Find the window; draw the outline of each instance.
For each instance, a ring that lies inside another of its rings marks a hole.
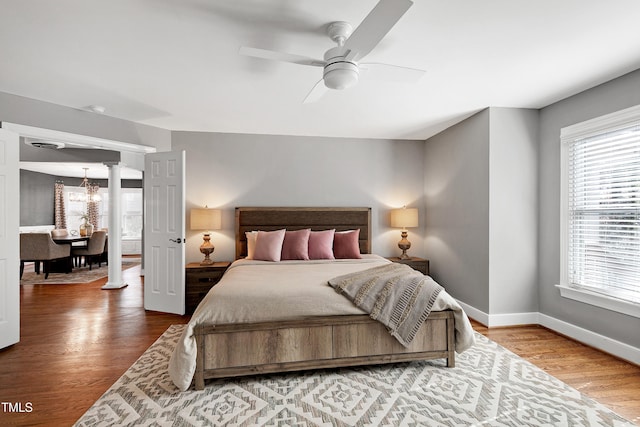
[[[561,292],[564,287],[590,295],[588,303],[594,303],[599,296],[635,306],[631,312],[640,314],[640,106],[562,129],[561,137],[562,145],[563,186],[562,193],[562,269]],[[610,301],[609,305],[595,304],[625,312],[616,303]],[[561,294],[570,297],[570,291]]]
[[[143,225],[142,211],[143,201],[141,188],[121,188],[122,233],[122,238],[140,239],[142,236],[142,223]],[[81,217],[86,211],[86,202],[72,200],[79,198],[70,197],[72,192],[78,192],[78,187],[65,187],[65,209],[67,217],[67,228],[70,230],[78,230],[81,223],[83,222]],[[109,200],[108,188],[100,188],[99,193],[101,200],[98,205],[98,228],[108,228]],[[84,195],[83,191],[80,195]]]

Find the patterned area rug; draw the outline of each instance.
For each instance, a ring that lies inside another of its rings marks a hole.
[[[336,369],[208,381],[204,391],[179,392],[169,379],[167,372],[168,359],[185,325],[172,325],[136,362],[77,422],[77,426],[149,425],[162,426],[466,426],[627,426],[633,425],[605,407],[481,335],[476,334],[477,345],[457,357],[456,368],[447,368],[439,361],[417,362],[369,367]]]
[[[84,267],[75,267],[71,273],[50,273],[46,280],[43,273],[37,274],[33,271],[33,266],[29,267],[30,271],[26,268],[20,281],[20,285],[51,284],[70,284],[87,283],[104,278],[108,276],[108,265],[103,262],[101,267],[94,263],[90,271],[88,266]],[[123,258],[122,263],[122,267],[123,271],[140,264],[140,258],[135,258]]]

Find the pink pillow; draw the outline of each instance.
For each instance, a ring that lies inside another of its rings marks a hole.
[[[335,233],[333,243],[333,252],[336,259],[357,259],[361,258],[359,244],[359,239],[360,229],[352,230]]]
[[[335,228],[330,230],[318,231],[311,231],[309,238],[308,253],[310,259],[334,259],[333,249],[333,241],[335,232]]]
[[[259,231],[257,235],[253,259],[257,260],[272,261],[280,261],[282,249],[286,229],[281,229],[283,230],[271,231],[272,232]]]
[[[286,231],[282,248],[281,260],[309,260],[308,248],[309,244],[310,229],[301,229],[303,230]]]

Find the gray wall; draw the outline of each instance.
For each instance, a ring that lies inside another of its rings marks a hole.
[[[20,226],[27,226],[50,225],[54,224],[54,185],[57,177],[51,175],[24,170],[20,170]]]
[[[432,262],[432,275],[456,298],[488,315],[517,313],[537,311],[537,142],[538,112],[533,110],[489,108],[427,140],[425,148],[426,239],[425,250],[427,256]]]
[[[561,297],[555,285],[559,283],[560,277],[560,131],[563,127],[640,104],[640,69],[619,78],[544,108],[540,113],[539,192],[539,285],[540,310],[542,313],[631,345],[640,348],[640,319],[624,315]]]
[[[25,170],[20,170],[20,226],[28,226],[53,225],[55,220],[54,215],[54,185],[56,181],[60,180],[67,186],[79,186],[82,182],[82,178],[56,176],[42,173]],[[121,180],[121,188],[142,188],[142,180]],[[108,180],[96,180],[92,179],[91,182],[97,184],[102,188],[108,188]]]
[[[71,162],[96,163],[100,164],[107,161],[118,162],[121,160],[121,153],[108,150],[71,148],[57,149],[37,148],[21,142],[20,147],[20,161],[37,162],[51,162],[55,163],[66,162]]]
[[[537,224],[538,119],[538,110],[532,110],[491,107],[490,112],[490,146],[489,150],[490,192],[489,198],[490,214],[489,226],[490,314],[500,314],[534,312],[538,312],[537,295]]]
[[[561,297],[555,285],[560,281],[560,131],[563,127],[640,104],[640,69],[537,111],[512,109],[490,108],[452,127],[428,140],[425,149],[425,200],[426,206],[425,255],[432,260],[432,273],[454,297],[490,315],[497,314],[536,312],[636,347],[640,347],[640,319],[596,307]]]
[[[193,207],[209,206],[223,209],[223,230],[212,235],[212,241],[216,248],[212,258],[219,260],[234,260],[234,207],[239,206],[365,206],[372,208],[372,248],[375,253],[386,256],[399,256],[398,243],[401,231],[389,228],[389,209],[404,205],[423,208],[424,141],[410,141],[258,135],[186,132],[173,132],[173,149],[186,151],[187,175],[187,213]],[[190,231],[187,220],[187,262],[199,261],[203,258],[197,249],[202,242],[200,232]],[[409,240],[413,243],[409,253],[416,256],[424,256],[422,231],[418,228],[409,230]]]
[[[430,271],[435,280],[442,284],[452,296],[484,312],[489,312],[489,149],[490,143],[489,110],[487,109],[429,139],[425,146],[425,167],[424,172],[426,216],[426,234],[425,247],[426,257],[431,260]]]

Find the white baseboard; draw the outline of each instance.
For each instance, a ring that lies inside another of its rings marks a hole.
[[[460,301],[458,302],[469,317],[488,327],[513,326],[529,324],[540,325],[590,346],[640,366],[640,349],[624,343],[538,312],[522,313],[498,314],[491,315],[486,313]]]
[[[574,325],[558,319],[539,313],[539,324],[550,329],[605,352],[636,364],[640,366],[640,349],[605,336]]]
[[[490,315],[479,310],[467,304],[460,301],[457,301],[462,307],[469,317],[488,327],[510,326],[536,324],[539,324],[538,318],[539,312],[525,313],[497,314]]]
[[[467,316],[480,323],[485,326],[489,326],[489,315],[461,301],[456,300],[463,309]]]

